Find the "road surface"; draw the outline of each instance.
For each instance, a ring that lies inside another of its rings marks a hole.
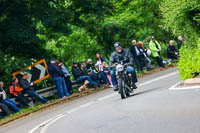
[[[200,93],[199,89],[183,90],[169,90],[170,87],[180,81],[178,72],[176,68],[167,70],[139,79],[138,86],[139,86],[134,95],[129,98],[124,100],[120,99],[120,96],[111,89],[109,89],[66,103],[57,106],[51,109],[37,113],[2,127],[0,127],[0,133],[200,133]]]

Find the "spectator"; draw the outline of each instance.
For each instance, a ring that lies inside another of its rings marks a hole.
[[[82,61],[81,64],[80,69],[83,71],[84,75],[88,75],[88,71],[86,66],[86,62],[84,61]]]
[[[183,38],[182,36],[178,36],[178,43],[177,41],[178,46],[178,50],[184,45]]]
[[[108,65],[106,62],[103,62],[102,66],[103,64],[103,70],[106,75],[109,82],[110,87],[113,87],[110,73]]]
[[[33,97],[40,101],[40,102],[44,104],[45,103],[49,100],[45,99],[38,94],[34,89],[33,84],[34,86],[34,82],[29,83],[29,81],[27,80],[29,77],[27,73],[24,73],[23,77],[22,78],[19,83],[22,88],[23,88],[23,92],[24,94],[28,94],[28,96],[33,98]]]
[[[161,53],[159,52],[161,52],[161,48],[160,44],[156,41],[154,37],[152,36],[150,43],[149,42],[149,47],[152,53],[152,55],[156,60],[159,66],[161,67],[165,67],[165,66],[161,57]]]
[[[96,61],[96,65],[98,69],[99,75],[100,73],[101,79],[105,82],[103,83],[107,85],[108,88],[110,84],[106,75],[103,69],[103,62],[105,62],[105,59],[101,57],[101,54],[97,52],[96,54],[97,60]]]
[[[72,73],[76,81],[81,82],[85,82],[83,81],[88,80],[91,85],[95,88],[97,87],[97,83],[90,78],[90,76],[85,75],[78,66],[78,63],[76,62],[74,62],[72,68]]]
[[[138,47],[140,52],[140,56],[141,60],[144,60],[145,62],[146,68],[148,71],[153,69],[150,67],[151,63],[151,61],[148,57],[146,51],[147,53],[147,49],[144,49],[143,46],[143,42],[138,42]]]
[[[0,103],[0,119],[11,114],[11,112],[8,107],[9,106],[4,105],[6,104]]]
[[[53,57],[50,61],[50,63],[48,65],[48,71],[50,74],[50,75],[54,82],[57,88],[58,95],[61,99],[62,98],[66,96],[69,96],[70,95],[67,89],[66,84],[64,79],[64,75],[57,65],[56,62],[56,61]]]
[[[20,111],[20,107],[19,109],[16,105],[16,102],[13,100],[7,97],[7,95],[3,88],[4,88],[4,83],[2,82],[0,82],[0,103],[2,103],[6,105],[11,108],[14,112],[16,112]]]
[[[141,64],[140,52],[138,46],[136,44],[136,40],[132,40],[132,46],[130,48],[130,52],[132,55],[135,62],[136,66],[138,70],[139,71],[143,71],[143,68]]]
[[[98,79],[98,71],[93,63],[91,59],[88,59],[88,63],[86,67],[88,71],[88,74],[93,81],[98,82],[99,82]]]
[[[72,86],[72,82],[70,78],[70,73],[69,72],[63,63],[63,62],[61,59],[58,63],[58,68],[59,66],[64,75],[66,85],[69,92],[71,95],[73,93]]]
[[[174,45],[174,41],[172,40],[170,40],[170,44],[167,49],[167,54],[168,58],[172,59],[172,60],[176,59],[174,60],[178,59],[178,52]]]
[[[12,83],[10,87],[9,86],[10,94],[14,97],[15,97],[17,101],[18,101],[25,106],[29,107],[30,106],[34,106],[33,102],[28,99],[24,96],[22,92],[23,90],[24,89],[20,87],[18,82],[18,78],[13,78],[12,81]]]

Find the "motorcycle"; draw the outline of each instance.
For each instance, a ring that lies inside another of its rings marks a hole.
[[[126,66],[127,68],[129,64],[127,63],[124,64],[123,62],[120,62],[115,64],[116,66],[116,76],[118,84],[118,89],[120,96],[121,94],[121,99],[126,99],[124,98],[130,97],[130,93],[133,93],[133,89],[134,91],[133,87],[134,85],[132,81],[132,77],[131,73],[127,73],[126,68]]]

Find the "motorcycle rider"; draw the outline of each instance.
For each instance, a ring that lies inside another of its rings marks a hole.
[[[123,49],[121,46],[120,42],[116,42],[114,45],[114,46],[116,50],[117,51],[114,51],[111,55],[109,63],[109,68],[115,63],[123,61],[123,63],[128,63],[133,64],[133,60],[132,56],[128,50],[127,49]],[[126,69],[126,71],[132,75],[132,79],[134,86],[133,84],[132,88],[135,89],[138,87],[134,84],[137,82],[136,72],[135,69],[131,66],[129,65]],[[112,83],[114,87],[114,91],[118,91],[118,85],[116,77],[116,69],[114,69],[111,71],[111,75]]]

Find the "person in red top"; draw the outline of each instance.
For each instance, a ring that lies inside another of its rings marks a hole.
[[[19,101],[22,105],[26,106],[30,107],[28,106],[33,106],[32,102],[24,96],[22,92],[23,90],[19,85],[18,81],[18,77],[17,79],[16,77],[12,79],[12,83],[10,87],[9,86],[10,94],[14,97],[15,97],[17,101]]]

